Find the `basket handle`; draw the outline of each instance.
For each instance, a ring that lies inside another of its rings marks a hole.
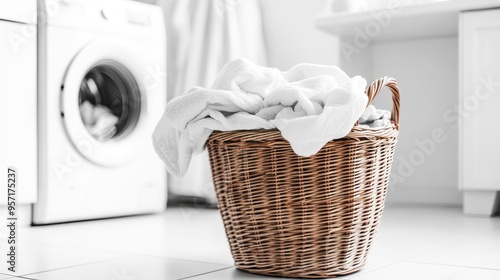
[[[392,96],[393,106],[391,114],[391,119],[395,124],[397,129],[399,129],[399,125],[400,99],[400,94],[398,86],[396,80],[393,78],[385,76],[387,77],[380,78],[374,81],[366,91],[367,97],[368,95],[368,99],[367,108],[371,104],[374,99],[382,89],[385,85],[391,90]]]

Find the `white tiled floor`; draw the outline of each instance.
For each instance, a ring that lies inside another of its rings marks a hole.
[[[4,249],[6,244],[5,235],[1,235],[0,279],[47,279],[51,280],[68,279],[136,280],[175,279],[277,279],[246,273],[234,268],[218,210],[198,208],[170,208],[163,214],[44,226],[20,228],[18,233],[19,251],[18,271],[14,274],[6,270]],[[367,263],[361,271],[338,279],[382,280],[401,279],[434,279],[438,280],[500,279],[500,218],[480,218],[463,216],[460,209],[444,208],[393,208],[387,207]]]

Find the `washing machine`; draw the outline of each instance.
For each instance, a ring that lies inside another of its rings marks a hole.
[[[152,149],[151,136],[156,123],[162,115],[166,101],[166,36],[162,9],[153,5],[138,2],[121,0],[45,0],[39,2],[38,33],[38,155],[39,180],[38,200],[33,209],[33,224],[45,224],[159,212],[166,208],[167,188],[165,168]]]

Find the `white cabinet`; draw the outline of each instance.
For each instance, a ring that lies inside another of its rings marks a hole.
[[[0,19],[0,156],[0,206],[7,204],[7,167],[17,168],[16,205],[34,203],[37,198],[37,121],[36,116],[37,108],[36,47],[37,43],[36,34],[36,25]],[[7,212],[4,208],[0,207],[0,217]],[[34,5],[32,15],[36,20],[36,6]],[[6,12],[2,10],[0,16],[4,16]]]
[[[460,51],[460,82],[459,111],[460,130],[459,161],[460,187],[464,192],[464,212],[469,214],[492,215],[498,209],[500,186],[500,35],[500,9],[463,12],[460,17],[460,29],[459,33]]]

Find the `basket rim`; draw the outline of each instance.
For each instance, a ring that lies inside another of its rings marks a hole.
[[[288,141],[283,137],[278,129],[274,128],[274,129],[241,130],[229,131],[218,131],[220,130],[213,131],[207,141],[207,144],[234,142],[255,142],[284,141]],[[328,142],[336,142],[351,139],[357,140],[368,139],[372,139],[372,140],[384,138],[397,138],[399,134],[399,130],[398,125],[391,121],[391,124],[384,127],[379,127],[375,128],[355,126],[352,129],[346,136],[337,139],[333,139]]]

